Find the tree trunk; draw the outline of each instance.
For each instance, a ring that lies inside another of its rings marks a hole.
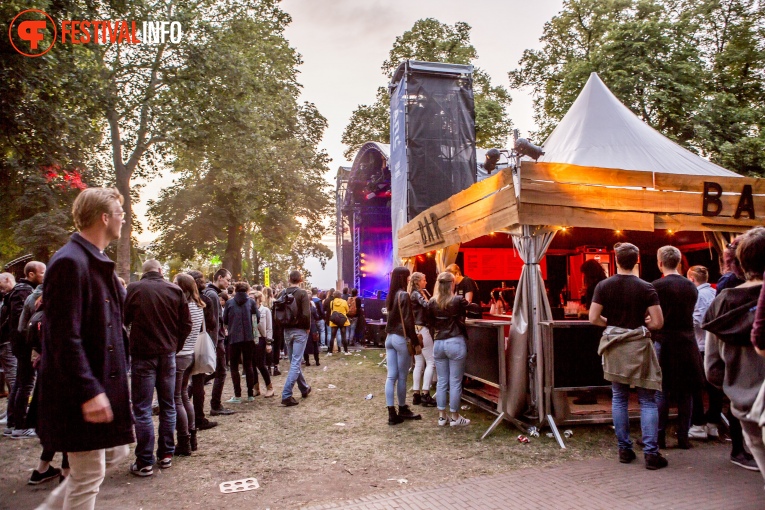
[[[252,254],[251,260],[252,272],[252,276],[254,284],[259,284],[264,285],[264,282],[261,276],[260,264],[261,260],[257,251],[253,249]]]
[[[124,198],[123,209],[125,213],[124,222],[121,229],[121,235],[117,245],[117,253],[116,270],[118,275],[123,278],[126,282],[130,282],[131,264],[131,247],[132,225],[132,207],[130,191],[129,177],[122,175],[118,171],[118,177],[116,183],[117,188]]]
[[[227,235],[227,243],[222,263],[222,267],[230,271],[235,281],[241,280],[242,264],[242,249],[244,240],[243,229],[243,225],[229,225]]]
[[[251,257],[252,247],[252,241],[251,236],[248,231],[247,235],[243,234],[243,236],[245,239],[243,249],[244,253],[243,254],[244,259],[247,263],[248,267],[246,273],[243,277],[243,280],[248,281],[252,281],[251,275],[252,275]]]

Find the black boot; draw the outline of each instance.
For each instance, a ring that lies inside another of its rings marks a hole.
[[[413,405],[420,405],[422,402],[422,398],[420,393],[415,393],[413,396]]]
[[[436,407],[437,405],[435,399],[428,393],[426,393],[422,395],[421,399],[422,403],[421,405],[425,407]]]
[[[388,424],[391,425],[396,425],[401,423],[405,420],[398,415],[396,411],[395,406],[388,406],[388,413],[389,415],[388,420]]]
[[[198,447],[197,437],[197,433],[196,429],[192,429],[194,430],[190,430],[190,443],[191,451],[197,451]]]
[[[421,420],[421,414],[415,414],[408,408],[410,407],[405,405],[403,406],[399,406],[399,412],[398,414],[400,418],[412,420]]]
[[[191,452],[190,435],[186,435],[178,434],[177,443],[175,447],[174,455],[179,456],[190,456]]]

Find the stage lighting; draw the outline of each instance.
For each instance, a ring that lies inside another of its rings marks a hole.
[[[519,138],[515,141],[514,148],[516,152],[519,156],[527,156],[535,160],[537,160],[540,156],[544,155],[542,148],[533,144],[524,138]]]
[[[485,161],[483,166],[489,175],[494,170],[495,170],[499,161],[501,153],[498,149],[494,148],[488,150],[485,156]]]

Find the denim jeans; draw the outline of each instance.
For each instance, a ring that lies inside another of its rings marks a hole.
[[[437,408],[442,411],[446,409],[448,391],[448,400],[450,411],[454,413],[459,411],[462,392],[462,381],[464,373],[467,351],[466,343],[462,335],[446,339],[434,341],[433,354],[438,378],[436,396]]]
[[[399,406],[406,405],[407,379],[408,373],[411,363],[411,356],[408,351],[407,344],[405,337],[397,334],[389,333],[385,340],[387,368],[387,376],[385,388],[386,402],[386,406],[395,406],[394,394],[397,394]]]
[[[174,394],[176,413],[176,428],[179,436],[189,435],[189,429],[195,429],[195,422],[194,409],[189,399],[188,387],[194,360],[193,354],[176,357],[176,369],[175,394]]]
[[[316,322],[316,326],[320,336],[320,345],[327,345],[327,331],[325,322],[323,319]]]
[[[284,328],[284,338],[290,365],[289,372],[285,381],[282,394],[282,400],[292,397],[294,384],[297,382],[298,387],[302,394],[308,390],[308,385],[306,382],[301,369],[301,364],[309,333],[305,330],[296,328]]]
[[[131,391],[137,443],[135,453],[138,460],[145,465],[150,465],[154,463],[153,449],[155,437],[152,416],[152,402],[154,390],[156,387],[160,411],[157,447],[157,456],[161,457],[174,454],[174,432],[176,424],[176,412],[174,399],[176,380],[176,353],[172,353],[147,359],[132,358],[131,375]]]
[[[656,391],[638,387],[637,390],[641,413],[640,420],[645,454],[653,454],[658,453],[658,411],[655,396]],[[619,449],[632,449],[633,444],[630,438],[628,407],[630,389],[628,385],[612,381],[612,411],[615,431]]]
[[[358,317],[349,318],[350,325],[348,329],[348,345],[353,345],[355,342],[355,335],[358,321]]]

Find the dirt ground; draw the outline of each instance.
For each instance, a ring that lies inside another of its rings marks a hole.
[[[504,423],[482,442],[480,437],[495,418],[491,414],[472,408],[461,412],[473,421],[468,428],[437,427],[437,410],[412,406],[423,414],[423,420],[388,427],[384,396],[385,368],[378,366],[383,350],[369,349],[351,356],[321,356],[321,366],[304,367],[304,375],[314,391],[296,407],[281,407],[279,395],[286,373],[275,378],[274,386],[278,395],[272,399],[257,398],[253,403],[227,406],[238,411],[236,415],[214,418],[221,424],[216,428],[199,433],[199,450],[187,458],[173,458],[173,467],[163,472],[156,467],[154,477],[138,478],[127,472],[132,457],[121,468],[108,472],[98,499],[98,508],[138,509],[195,508],[291,508],[357,498],[368,494],[420,487],[531,466],[548,465],[578,459],[615,455],[613,433],[608,426],[576,427],[565,451],[544,434],[525,445],[515,440],[520,431]],[[25,484],[41,452],[38,441],[1,438],[0,443],[0,509],[29,509],[39,504],[58,481],[35,487]],[[220,482],[255,477],[261,488],[237,494],[220,494]],[[229,378],[224,391],[224,400],[233,394]],[[52,464],[60,466],[58,454]],[[370,401],[364,398],[369,393],[375,395]]]

